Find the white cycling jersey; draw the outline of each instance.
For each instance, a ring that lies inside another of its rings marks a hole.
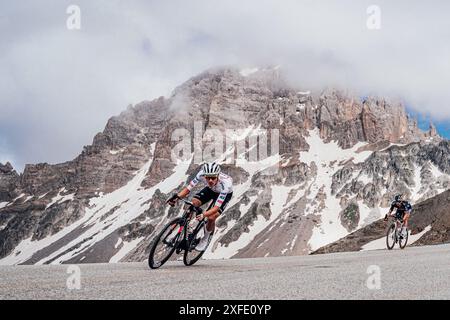
[[[232,192],[232,178],[226,174],[222,173],[219,174],[219,178],[217,183],[214,187],[210,188],[207,182],[207,181],[204,177],[204,172],[202,168],[197,174],[195,178],[189,183],[187,187],[190,192],[192,188],[194,188],[200,181],[213,191],[217,193],[224,194],[228,194]]]

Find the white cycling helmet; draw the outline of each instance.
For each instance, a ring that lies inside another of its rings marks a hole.
[[[215,162],[211,162],[213,163],[205,163],[203,166],[203,172],[205,176],[218,176],[221,171],[220,165]]]

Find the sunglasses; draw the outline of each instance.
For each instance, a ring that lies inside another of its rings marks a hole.
[[[208,176],[210,177],[206,176],[205,175],[205,179],[208,180],[212,180],[213,181],[217,179],[217,176],[212,176],[214,177]]]

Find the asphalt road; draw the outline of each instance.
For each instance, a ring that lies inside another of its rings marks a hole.
[[[0,299],[195,299],[261,299],[266,300],[301,299],[450,299],[450,244],[437,246],[409,247],[404,250],[387,250],[290,257],[219,260],[202,260],[192,267],[185,267],[182,261],[171,262],[156,270],[150,270],[146,263],[95,264],[28,266],[0,266]]]

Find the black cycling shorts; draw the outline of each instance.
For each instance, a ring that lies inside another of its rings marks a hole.
[[[215,192],[211,189],[209,187],[205,187],[200,191],[196,194],[195,194],[193,198],[195,198],[201,201],[202,205],[207,203],[212,200],[212,201],[207,210],[211,209],[214,205],[216,201],[220,194]],[[219,213],[222,213],[225,209],[225,208],[232,197],[232,192],[227,194],[223,202],[219,208]]]
[[[403,221],[404,217],[407,212],[402,210],[397,210],[395,214],[395,217],[400,220]]]

